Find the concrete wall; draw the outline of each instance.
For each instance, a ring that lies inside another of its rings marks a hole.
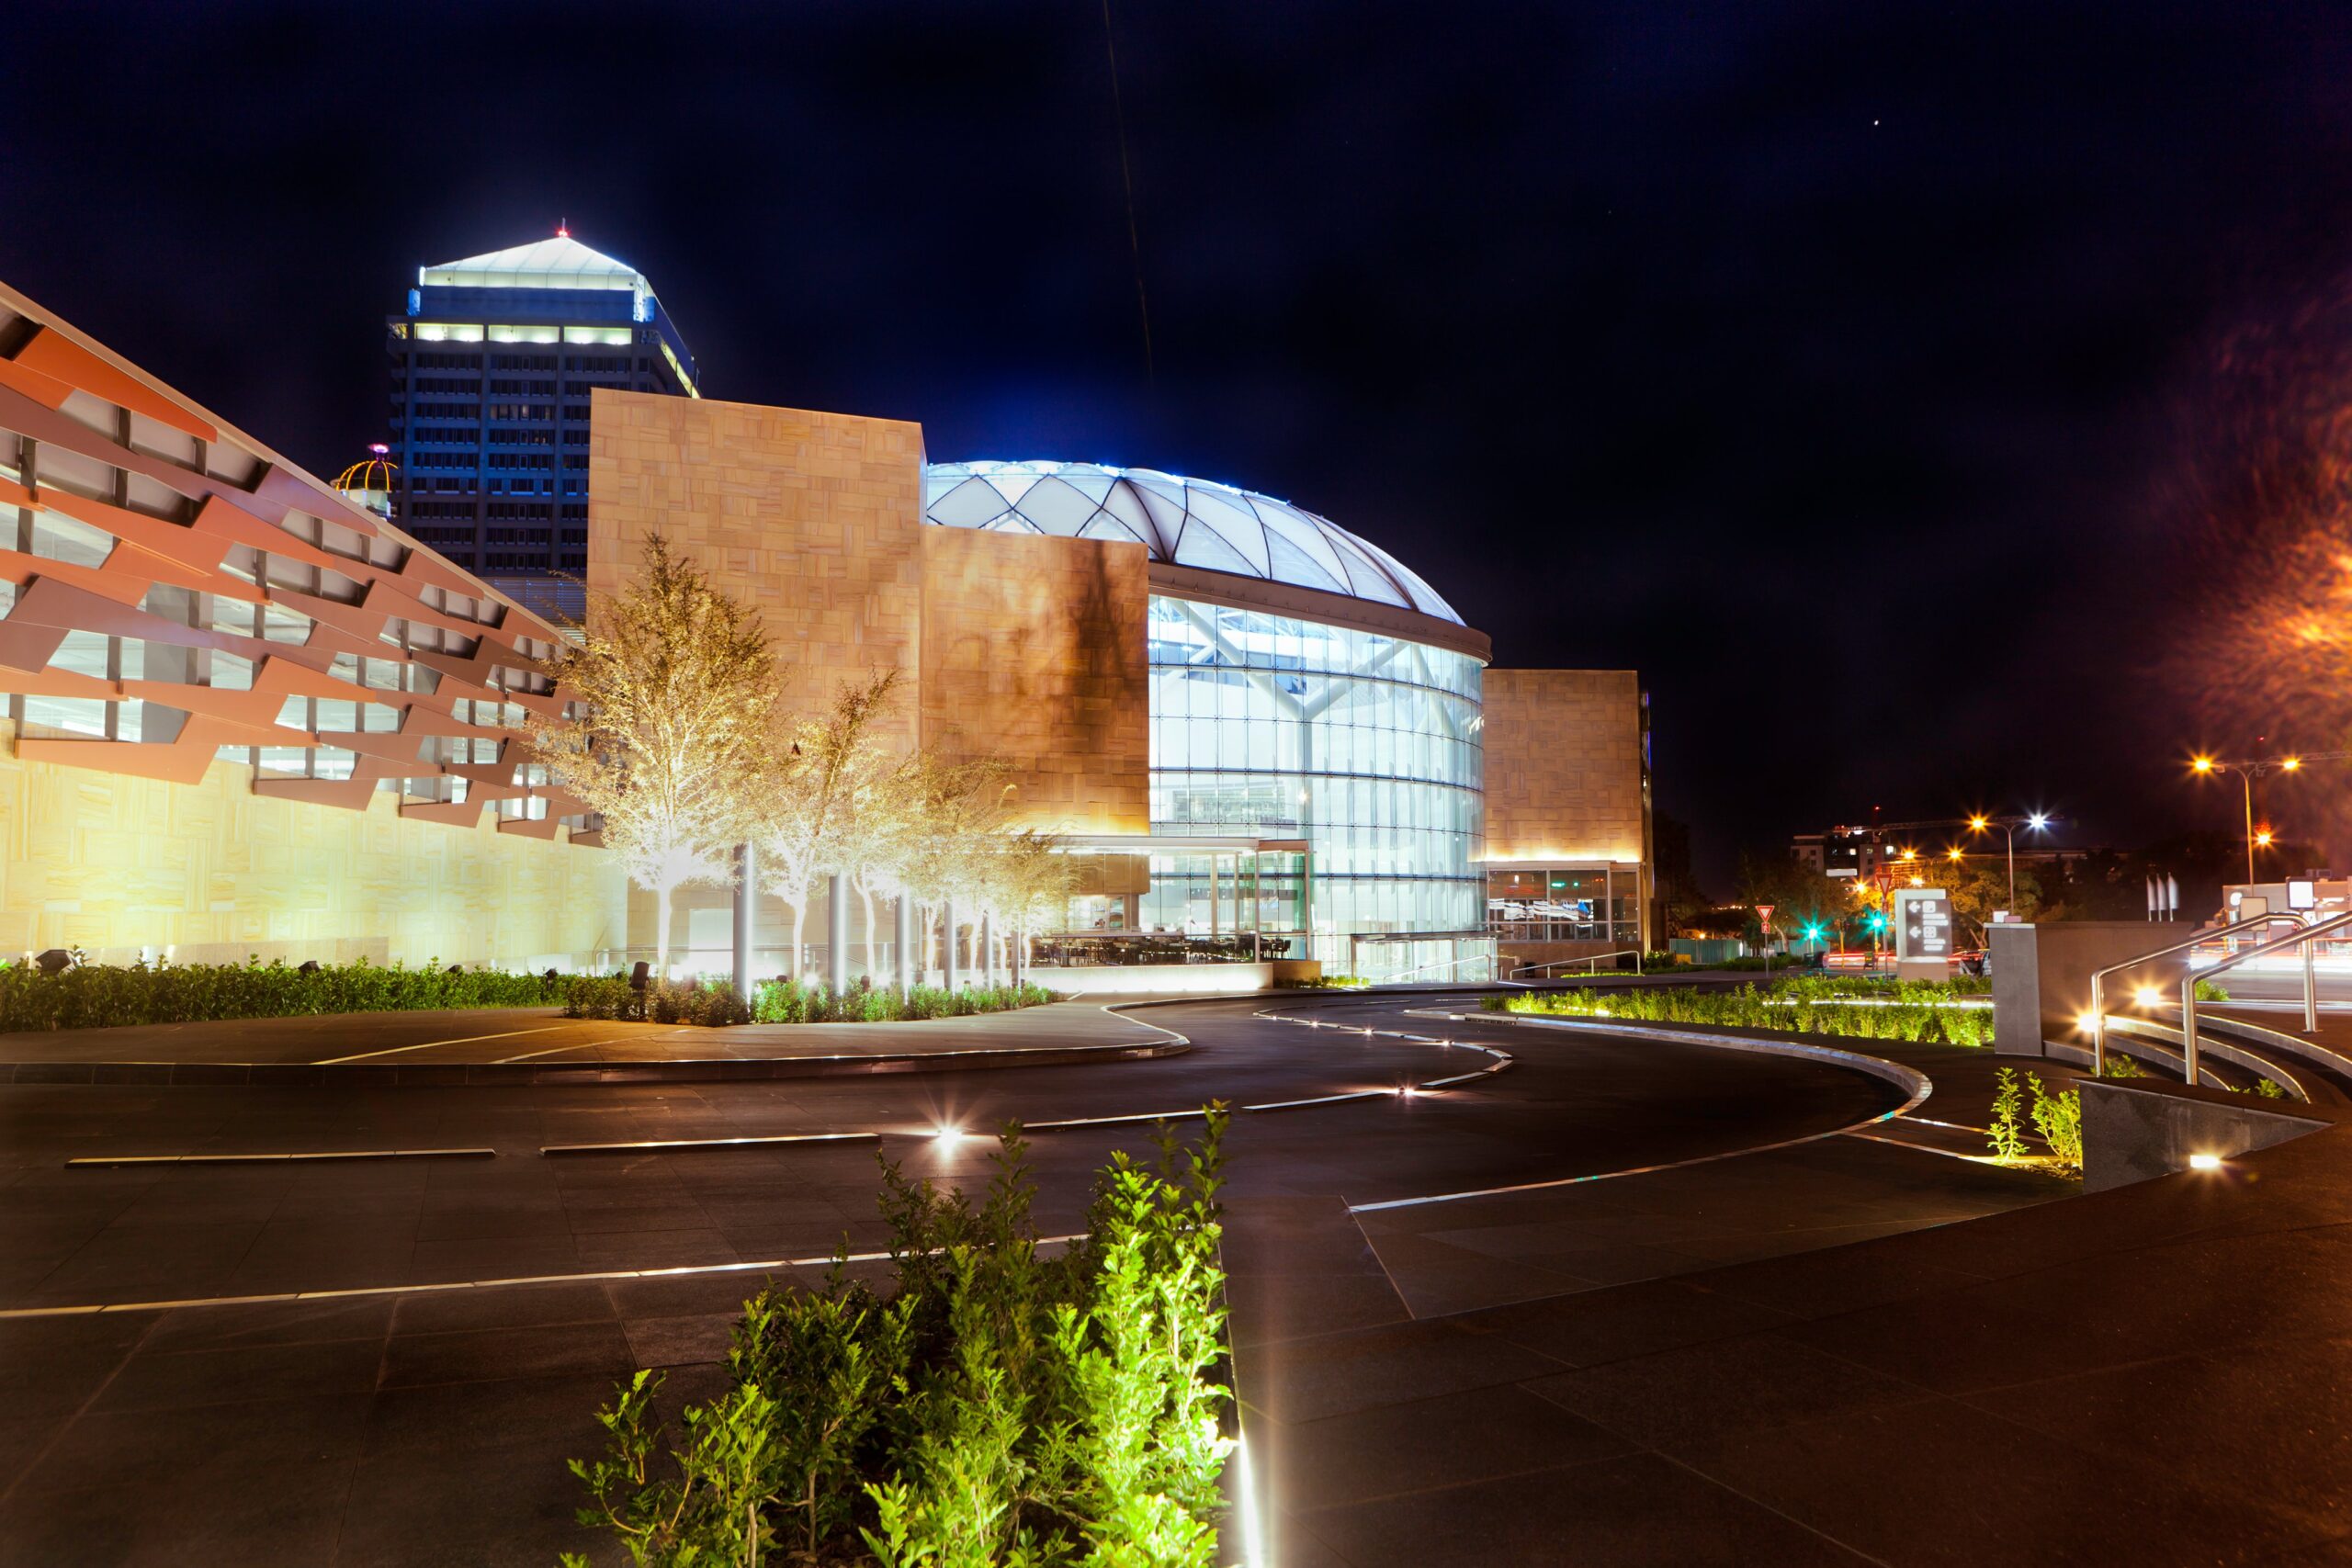
[[[2005,1055],[2041,1055],[2044,1038],[2064,1038],[2075,1028],[2074,1021],[2089,1010],[2092,972],[2185,937],[2184,928],[2135,921],[2060,921],[2023,925],[1997,925],[1988,928],[1988,948],[1994,983],[1996,1052]],[[2181,971],[2177,956],[2109,977],[2105,991],[2107,1010],[2116,1011],[2140,985],[2155,985],[2167,990],[2177,987]]]
[[[586,964],[623,941],[623,880],[604,852],[500,830],[491,817],[466,828],[401,816],[397,796],[380,791],[360,810],[253,794],[251,769],[216,761],[199,783],[176,784],[17,758],[12,746],[0,760],[0,950],[12,953],[80,945],[99,962],[133,962],[142,946],[184,962],[241,962],[249,955],[327,962],[484,963],[526,966]]]
[[[2197,1089],[2156,1081],[2086,1079],[2081,1084],[2086,1190],[2094,1192],[2190,1168],[2191,1156],[2209,1155],[2226,1159],[2295,1138],[2331,1124],[2326,1119],[2259,1110],[2224,1090]]]

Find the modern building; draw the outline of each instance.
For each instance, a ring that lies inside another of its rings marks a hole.
[[[1022,821],[1056,833],[1079,874],[1061,931],[1039,933],[1038,958],[1080,984],[1250,984],[1284,959],[1377,977],[1482,978],[1504,944],[1550,953],[1647,944],[1647,705],[1631,672],[1492,671],[1489,642],[1408,566],[1302,507],[1216,483],[1088,463],[929,463],[918,424],[619,389],[616,377],[588,393],[585,468],[552,469],[586,519],[575,554],[591,589],[619,590],[656,526],[758,610],[808,712],[848,680],[895,668],[904,694],[881,728],[885,743],[1008,761]],[[560,637],[555,622],[481,573],[415,536],[430,520],[372,511],[376,492],[428,497],[412,466],[359,468],[341,494],[31,304],[0,288],[0,524],[13,520],[17,548],[0,558],[0,671],[16,739],[0,769],[0,945],[212,959],[260,955],[604,967],[653,949],[653,900],[625,888],[582,810],[527,756],[517,727],[566,700],[537,670]],[[671,941],[694,966],[724,970],[732,947],[728,895],[682,897]],[[756,970],[807,969],[779,901],[752,908]],[[1599,894],[1547,900],[1576,911],[1532,932],[1521,881],[1593,877]],[[876,955],[890,933],[811,910],[805,929]],[[409,326],[463,327],[465,311],[420,305]],[[485,261],[426,272],[500,277]],[[574,345],[555,339],[560,386]]]
[[[576,615],[581,607],[577,581],[585,570],[590,394],[594,388],[698,397],[695,360],[644,275],[581,243],[561,229],[554,238],[420,269],[402,313],[387,318],[394,519],[419,540],[543,614]]]

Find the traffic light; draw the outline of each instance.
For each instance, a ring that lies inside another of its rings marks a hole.
[[[1866,923],[1869,929],[1874,932],[1885,931],[1887,924],[1886,917],[1881,912],[1872,912],[1868,918]]]

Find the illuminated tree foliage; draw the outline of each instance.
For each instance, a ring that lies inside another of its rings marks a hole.
[[[779,673],[775,653],[753,612],[710,583],[700,570],[655,534],[644,541],[639,567],[623,593],[595,595],[574,640],[542,666],[571,699],[559,716],[532,716],[527,722],[535,754],[551,779],[603,818],[603,840],[636,884],[658,898],[657,967],[666,969],[673,894],[681,886],[728,882],[730,847],[744,835],[745,782],[764,771],[778,720]]]

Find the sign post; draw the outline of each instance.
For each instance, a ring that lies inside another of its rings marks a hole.
[[[1765,966],[1765,974],[1769,977],[1770,972],[1771,942],[1771,920],[1776,906],[1770,904],[1759,904],[1755,907],[1758,916]]]
[[[1950,977],[1950,960],[1954,953],[1952,915],[1949,892],[1939,887],[1896,888],[1894,893],[1897,976],[1901,979],[1943,980]]]

